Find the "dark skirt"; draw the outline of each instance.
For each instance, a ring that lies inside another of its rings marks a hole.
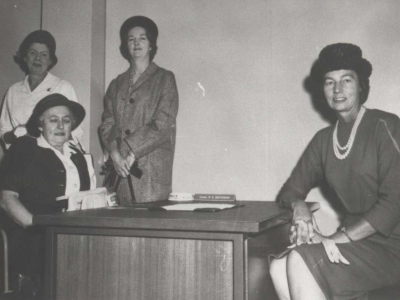
[[[304,244],[294,249],[300,254],[327,298],[327,299],[338,300],[356,299],[361,300],[368,299],[368,292],[381,288],[400,284],[400,246],[399,242],[387,239],[379,235],[374,235],[366,239],[350,243],[340,244],[336,244],[342,254],[350,263],[350,265],[331,263],[322,244],[308,245]]]

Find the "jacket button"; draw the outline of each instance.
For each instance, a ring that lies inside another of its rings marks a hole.
[[[125,132],[126,135],[129,135],[131,133],[129,129],[128,128]]]
[[[129,101],[131,104],[134,103],[134,99],[132,98],[131,97]]]

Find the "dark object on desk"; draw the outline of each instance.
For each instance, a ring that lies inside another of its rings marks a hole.
[[[222,203],[204,202],[196,201],[198,202],[180,203],[166,203],[168,204],[161,206],[166,209],[165,210],[169,211],[192,212],[218,212],[224,210],[228,210],[244,206],[244,204],[240,204]]]
[[[119,208],[131,209],[138,210],[159,211],[167,211],[161,206],[167,205],[168,201],[164,200],[162,201],[157,201],[140,203],[136,203],[130,206],[120,206]]]
[[[207,208],[197,208],[192,211],[195,212],[214,212],[221,211],[221,209],[217,208],[209,207],[205,207]]]

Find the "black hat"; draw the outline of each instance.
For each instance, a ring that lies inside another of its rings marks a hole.
[[[321,80],[326,73],[337,70],[352,70],[356,72],[358,76],[362,76],[367,79],[369,78],[372,72],[372,67],[369,61],[362,57],[362,50],[357,46],[352,44],[344,43],[339,43],[335,44],[329,45],[322,49],[319,55],[318,59],[314,65],[311,71],[311,75],[317,80]]]
[[[120,31],[120,35],[121,41],[128,34],[129,30],[135,27],[141,27],[145,29],[147,34],[148,34],[152,35],[156,40],[158,36],[158,30],[157,26],[154,21],[151,20],[151,19],[144,16],[134,16],[129,18],[125,21],[121,27]]]
[[[53,107],[60,106],[65,106],[69,108],[74,117],[75,122],[72,125],[72,131],[80,125],[84,118],[86,113],[84,107],[80,104],[76,102],[69,100],[63,95],[55,93],[57,94],[51,94],[45,97],[38,102],[35,107],[26,125],[27,132],[34,137],[39,137],[41,133],[39,129],[40,125],[39,119],[46,110]]]
[[[30,46],[35,43],[45,44],[48,47],[50,56],[52,63],[49,68],[50,69],[56,65],[58,61],[56,54],[56,42],[54,38],[50,32],[43,30],[36,30],[27,35],[21,44],[17,53],[14,57],[14,59],[20,66],[23,71],[28,72],[26,64],[24,60]]]

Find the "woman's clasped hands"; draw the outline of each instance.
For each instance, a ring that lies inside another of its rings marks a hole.
[[[135,161],[135,156],[131,150],[128,154],[129,155],[123,156],[116,146],[111,152],[111,158],[113,162],[115,170],[119,176],[124,178],[128,176],[130,173],[130,169],[133,164]]]
[[[300,245],[304,243],[311,244],[315,244],[322,243],[325,249],[325,251],[331,263],[342,263],[348,265],[350,264],[346,258],[342,255],[337,246],[334,240],[328,237],[322,235],[319,231],[314,228],[312,221],[308,222],[301,220],[296,220],[293,224],[290,229],[290,235],[289,237],[291,244],[288,248],[293,248]]]

